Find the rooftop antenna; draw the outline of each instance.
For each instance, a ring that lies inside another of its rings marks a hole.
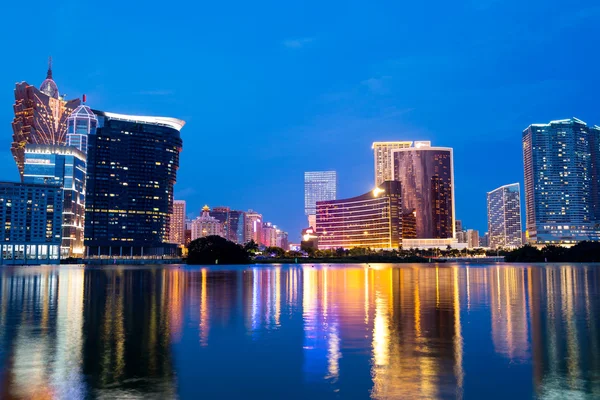
[[[83,94],[82,99],[84,106],[86,102],[86,94]]]
[[[48,66],[47,79],[52,79],[52,58],[50,55],[48,61]]]

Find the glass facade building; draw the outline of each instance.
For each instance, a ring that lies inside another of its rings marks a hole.
[[[21,179],[23,179],[24,168],[25,148],[27,144],[62,145],[66,144],[67,119],[80,103],[80,99],[65,101],[59,94],[57,86],[52,77],[52,69],[50,63],[47,76],[39,90],[26,82],[17,83],[15,89],[14,118],[12,123],[13,137],[11,151],[18,167]]]
[[[98,122],[96,117],[90,108],[85,105],[79,105],[71,114],[67,120],[67,124],[66,145],[74,147],[85,154],[87,154],[88,142],[88,136],[95,134]]]
[[[309,225],[314,225],[316,210],[316,202],[321,201],[335,200],[337,197],[337,175],[336,171],[312,171],[304,173],[304,188],[305,210],[305,214],[309,219]]]
[[[394,169],[394,180],[402,182],[402,202],[404,215],[413,214],[415,220],[414,239],[443,239],[454,238],[454,202],[453,153],[451,148],[430,147],[429,142],[416,142],[413,147],[392,150],[392,157]]]
[[[0,182],[0,265],[18,265],[29,264],[33,265],[46,264],[58,264],[62,234],[61,230],[62,220],[62,190],[59,185],[49,184],[31,184],[7,182]]]
[[[600,160],[599,156],[600,126],[588,127],[584,121],[573,118],[553,121],[547,124],[533,124],[523,131],[523,148],[526,212],[526,226],[527,240],[532,243],[545,244],[572,244],[585,240],[599,240],[600,226],[599,182],[598,167]]]
[[[185,122],[172,118],[124,115],[93,110],[99,121],[96,132],[88,137],[87,193],[85,223],[85,245],[87,249],[87,257],[104,257],[113,258],[122,257],[167,258],[177,255],[177,245],[169,243],[170,216],[173,212],[173,192],[182,144],[179,132]]]
[[[238,244],[243,244],[245,235],[245,213],[241,211],[232,210],[228,207],[214,207],[210,214],[223,224],[224,236],[227,239]]]
[[[387,181],[370,192],[353,198],[337,200],[317,202],[317,225],[318,245],[319,249],[351,248],[358,247],[377,249],[398,249],[402,240],[402,210],[401,183],[396,181]]]
[[[80,259],[84,254],[84,230],[85,202],[86,156],[80,151],[73,147],[56,145],[36,145],[30,144],[25,148],[24,177],[24,183],[47,184],[52,184],[63,188],[63,202],[62,211],[63,215],[62,228],[61,258],[75,257]]]
[[[384,182],[390,180],[394,180],[393,165],[392,154],[393,150],[411,147],[413,143],[410,141],[393,141],[389,142],[374,142],[372,145],[372,149],[374,153],[374,160],[375,182],[376,187]]]
[[[513,184],[505,185],[487,193],[488,230],[489,236],[488,246],[492,248],[511,248],[520,247],[522,243],[521,209],[520,202],[520,186],[517,182]]]

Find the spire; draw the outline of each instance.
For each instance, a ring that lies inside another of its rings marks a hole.
[[[48,67],[47,78],[45,79],[53,79],[52,76],[52,58],[53,57],[49,56],[48,63]]]

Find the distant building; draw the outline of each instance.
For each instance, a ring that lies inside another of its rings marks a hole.
[[[214,207],[210,214],[223,224],[224,234],[227,239],[235,243],[241,244],[245,244],[245,230],[246,226],[245,221],[245,212],[232,210],[228,207]]]
[[[312,171],[304,173],[304,187],[305,209],[305,214],[308,218],[309,225],[316,229],[316,202],[321,201],[335,200],[337,197],[337,175],[336,171]]]
[[[281,248],[287,251],[289,249],[288,238],[288,233],[280,229],[276,229],[276,246]]]
[[[479,247],[487,248],[490,247],[489,242],[489,233],[487,232],[485,232],[485,234],[479,238]]]
[[[467,243],[467,231],[463,230],[459,231],[458,230],[455,234],[457,242],[458,243]]]
[[[185,226],[185,246],[187,247],[191,241],[191,236],[192,222],[193,220],[189,218],[186,217]]]
[[[24,171],[25,147],[29,144],[52,145],[66,145],[67,119],[80,103],[80,99],[66,100],[60,96],[57,86],[53,79],[51,59],[50,59],[46,78],[42,83],[39,90],[26,82],[17,83],[15,90],[14,119],[12,123],[13,137],[11,150],[22,180]]]
[[[173,212],[173,189],[179,164],[179,154],[182,148],[180,133],[185,121],[171,118],[125,115],[93,110],[98,119],[96,134],[89,135],[88,152],[87,188],[85,227],[85,243],[88,257],[121,257],[170,258],[178,255],[178,246],[169,242],[170,236],[170,219]]]
[[[253,240],[256,244],[260,244],[262,240],[262,225],[263,227],[262,215],[252,210],[248,210],[245,214],[245,224],[244,243],[247,243]]]
[[[63,204],[61,208],[63,213],[62,230],[61,258],[80,258],[84,256],[84,236],[86,192],[85,188],[86,178],[86,155],[74,147],[59,145],[40,145],[30,144],[25,147],[24,160],[24,172],[23,179],[25,183],[42,184],[52,184],[63,189]]]
[[[521,222],[520,189],[518,182],[510,185],[505,185],[487,193],[488,226],[489,238],[489,247],[494,248],[502,247],[505,248],[511,248],[520,247],[522,243],[521,237],[522,233]]]
[[[262,230],[262,236],[260,244],[266,247],[277,247],[277,227],[273,225],[269,222],[266,223],[263,223]]]
[[[414,213],[416,220],[416,239],[449,239],[440,243],[452,242],[454,238],[454,199],[453,176],[453,153],[451,148],[431,147],[429,142],[415,142],[414,146],[391,150],[393,163],[394,180],[401,182],[403,214]]]
[[[547,124],[533,124],[523,131],[523,149],[526,209],[526,226],[529,242],[537,244],[560,244],[571,245],[583,240],[600,240],[600,126],[588,127],[586,123],[576,118],[552,121]]]
[[[314,228],[310,227],[309,228],[303,229],[301,235],[302,239],[300,247],[302,251],[303,250],[311,249],[316,250],[319,248],[319,238]]]
[[[225,237],[223,224],[218,220],[210,215],[210,208],[205,205],[202,210],[201,215],[192,221],[191,236],[192,241],[202,237],[211,236],[218,236]]]
[[[477,230],[468,229],[466,233],[467,239],[467,247],[470,248],[475,248],[479,247],[479,234]]]
[[[173,200],[173,212],[170,219],[169,242],[179,245],[185,245],[186,215],[186,200]]]
[[[372,145],[372,149],[374,153],[374,158],[375,186],[379,186],[384,182],[394,180],[394,171],[392,155],[393,150],[407,148],[412,146],[412,141],[393,141],[389,142],[374,142]]]
[[[60,186],[52,184],[43,185],[6,182],[0,182],[0,224],[3,228],[0,232],[0,265],[43,264],[59,264],[60,249],[62,238],[63,201],[62,196],[63,191]]]
[[[317,202],[317,232],[319,249],[366,247],[374,249],[398,249],[402,241],[402,212],[401,183],[396,181],[387,181],[370,192],[353,198],[328,201]]]

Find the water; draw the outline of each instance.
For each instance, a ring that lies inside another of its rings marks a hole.
[[[559,265],[533,266],[509,264],[489,266],[426,265],[266,266],[193,268],[175,266],[142,268],[123,267],[84,269],[80,267],[0,268],[0,398],[162,398],[272,398],[279,399],[376,398],[600,398],[600,265]]]

